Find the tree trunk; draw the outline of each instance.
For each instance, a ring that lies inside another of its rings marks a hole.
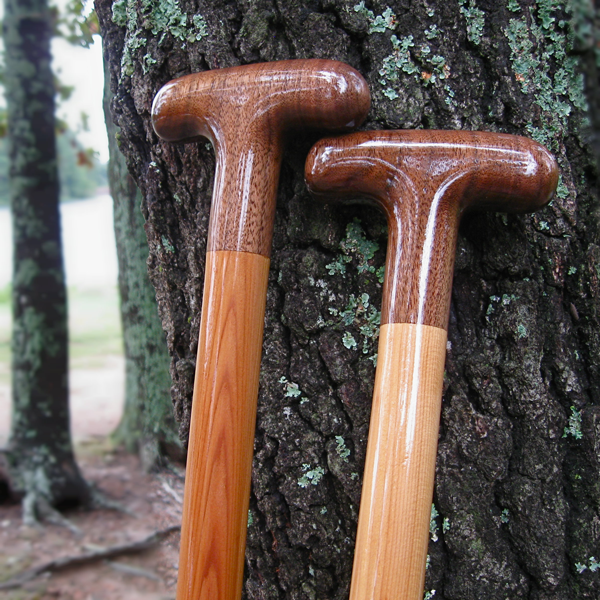
[[[67,502],[89,502],[90,492],[77,467],[71,444],[68,398],[68,359],[67,304],[61,240],[54,112],[54,85],[50,62],[50,13],[45,0],[5,0],[4,35],[6,66],[5,85],[7,98],[10,169],[9,177],[14,240],[12,365],[13,417],[9,449],[9,460],[13,487],[24,494],[25,520],[33,519],[36,511]]]
[[[155,286],[172,361],[172,395],[183,441],[188,430],[214,159],[209,143],[171,144],[159,141],[152,129],[150,113],[153,96],[166,81],[194,71],[276,59],[323,57],[345,61],[360,70],[371,85],[372,109],[363,129],[424,128],[490,130],[535,137],[555,153],[562,172],[558,192],[551,205],[532,216],[472,215],[461,226],[455,267],[426,591],[437,600],[592,599],[600,595],[599,555],[600,387],[598,173],[592,148],[597,145],[598,74],[594,57],[593,6],[589,1],[511,0],[501,4],[481,0],[360,2],[353,0],[278,1],[182,0],[173,3],[96,0],[115,94],[113,109],[128,167],[141,189],[150,251],[149,274]],[[343,599],[348,593],[372,393],[381,289],[378,273],[385,260],[386,232],[384,217],[368,207],[328,207],[310,198],[303,183],[303,159],[318,134],[299,132],[288,145],[281,173],[268,294],[246,558],[245,598],[251,599]]]
[[[164,332],[161,327],[155,295],[147,273],[148,246],[141,209],[142,196],[128,171],[123,157],[118,147],[119,132],[112,119],[109,108],[111,93],[107,84],[105,91],[105,114],[109,143],[109,185],[114,204],[114,219],[119,271],[120,304],[126,365],[125,402],[123,417],[114,435],[116,442],[124,444],[129,451],[139,452],[146,470],[150,470],[159,464],[165,455],[180,456],[181,450],[170,397],[171,380],[169,370],[169,359]]]

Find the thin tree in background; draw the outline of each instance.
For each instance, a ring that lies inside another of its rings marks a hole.
[[[51,67],[50,43],[52,30],[47,0],[5,0],[4,34],[6,65],[5,83],[8,115],[11,203],[13,225],[14,255],[12,298],[13,304],[12,371],[13,414],[8,456],[12,488],[23,496],[24,520],[32,523],[38,516],[53,517],[58,515],[53,508],[65,503],[89,503],[92,498],[91,490],[81,475],[75,460],[71,441],[68,398],[68,358],[67,305],[60,225],[55,126],[55,89]]]

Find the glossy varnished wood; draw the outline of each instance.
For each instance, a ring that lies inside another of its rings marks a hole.
[[[241,596],[253,445],[269,259],[257,254],[220,251],[207,253],[205,288],[190,430],[177,595],[178,600],[230,600]]]
[[[381,327],[373,403],[352,579],[350,600],[417,600],[422,598],[432,497],[446,345],[446,331],[437,327],[409,324],[388,324]]]
[[[401,131],[362,132],[321,140],[311,149],[306,166],[306,181],[312,192],[329,198],[356,195],[376,202],[387,214],[389,232],[382,314],[382,323],[419,323],[446,328],[448,315],[458,223],[463,211],[471,209],[523,212],[536,210],[548,202],[557,184],[558,172],[555,160],[543,146],[527,138],[487,132],[412,130]]]
[[[447,328],[457,230],[461,215],[470,208],[520,212],[533,211],[548,202],[558,182],[557,164],[545,148],[530,140],[514,136],[475,132],[413,131],[384,131],[353,134],[319,141],[308,156],[305,178],[311,191],[326,198],[370,199],[385,210],[389,227],[379,352],[351,589],[350,600],[418,600],[422,598],[437,445]]]
[[[340,62],[327,60],[292,60],[242,66],[203,72],[182,77],[166,84],[155,97],[152,110],[153,125],[157,134],[167,141],[182,141],[204,136],[211,140],[215,148],[217,163],[208,245],[208,250],[235,250],[253,252],[266,256],[270,254],[276,195],[284,134],[291,129],[311,127],[338,130],[351,130],[363,121],[371,104],[366,82],[356,70]]]

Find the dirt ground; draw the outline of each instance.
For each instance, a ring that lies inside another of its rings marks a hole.
[[[112,449],[108,438],[121,417],[124,389],[124,367],[117,280],[117,264],[113,232],[112,201],[106,196],[87,201],[62,204],[61,209],[69,298],[70,409],[72,433],[80,466],[86,478],[93,483],[110,499],[117,501],[136,517],[109,509],[90,512],[74,510],[65,515],[83,532],[78,537],[67,529],[47,524],[41,530],[22,526],[20,505],[0,505],[0,583],[23,571],[61,557],[79,555],[144,539],[150,534],[181,522],[181,501],[183,494],[183,472],[178,468],[158,474],[144,475],[137,458]],[[21,587],[0,592],[0,600],[153,600],[174,598],[178,556],[179,534],[174,531],[150,551],[120,556],[88,565],[39,577]],[[11,329],[10,272],[10,227],[8,210],[0,211],[0,314],[0,449],[7,444],[10,428],[10,343]]]
[[[126,507],[134,516],[112,510],[98,510],[90,512],[74,510],[65,514],[82,531],[79,537],[65,528],[46,524],[40,530],[22,525],[20,506],[0,506],[0,582],[26,569],[63,556],[74,556],[102,548],[136,542],[156,531],[181,522],[181,499],[183,495],[183,476],[172,472],[150,475],[143,474],[137,458],[120,452],[107,452],[105,445],[96,443],[81,447],[79,461],[85,476],[109,497]],[[179,532],[173,532],[151,550],[115,558],[39,577],[17,589],[0,592],[2,600],[158,600],[175,598],[179,540]]]
[[[183,471],[180,466],[158,474],[143,474],[138,458],[113,449],[107,437],[118,422],[122,406],[123,372],[122,358],[113,356],[103,365],[73,371],[71,377],[71,397],[73,434],[76,442],[78,461],[86,478],[93,483],[109,498],[118,502],[135,516],[112,510],[99,510],[88,512],[73,510],[65,514],[83,533],[79,537],[65,528],[46,524],[40,530],[22,525],[20,505],[0,506],[0,583],[27,569],[63,556],[75,556],[102,548],[139,541],[152,533],[180,523],[183,492]],[[56,573],[43,575],[16,589],[0,591],[0,600],[163,600],[174,598],[177,572],[179,533],[173,532],[151,550],[140,553],[125,555]],[[9,421],[9,387],[0,384],[0,447],[6,440]]]

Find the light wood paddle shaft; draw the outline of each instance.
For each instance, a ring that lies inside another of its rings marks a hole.
[[[188,464],[194,465],[194,476],[186,480],[181,538],[178,590],[179,597],[201,600],[214,600],[240,597],[241,593],[250,486],[250,477],[263,331],[263,319],[257,319],[255,315],[264,315],[269,263],[269,259],[257,254],[227,251],[207,252],[204,297],[200,333],[188,451]]]
[[[457,231],[461,214],[469,208],[522,212],[535,210],[549,201],[557,185],[558,173],[554,159],[541,145],[524,138],[493,133],[453,131],[385,131],[357,133],[319,141],[311,150],[306,165],[306,182],[313,193],[332,199],[361,194],[385,210],[389,228],[378,361],[350,596],[351,600],[422,600],[440,414],[449,309]]]
[[[297,60],[235,67],[186,76],[165,85],[155,97],[152,111],[154,130],[166,141],[180,141],[205,136],[214,143],[217,164],[209,227],[206,272],[186,474],[177,600],[238,600],[241,596],[265,302],[278,179],[285,131],[296,126],[348,130],[360,124],[367,114],[370,102],[367,84],[357,71],[342,63],[325,60]]]
[[[382,325],[381,330],[368,446],[359,518],[350,600],[383,599],[404,600],[422,598],[428,542],[428,537],[422,533],[429,530],[434,481],[439,418],[441,409],[442,386],[446,346],[446,331],[438,327],[397,323]]]

